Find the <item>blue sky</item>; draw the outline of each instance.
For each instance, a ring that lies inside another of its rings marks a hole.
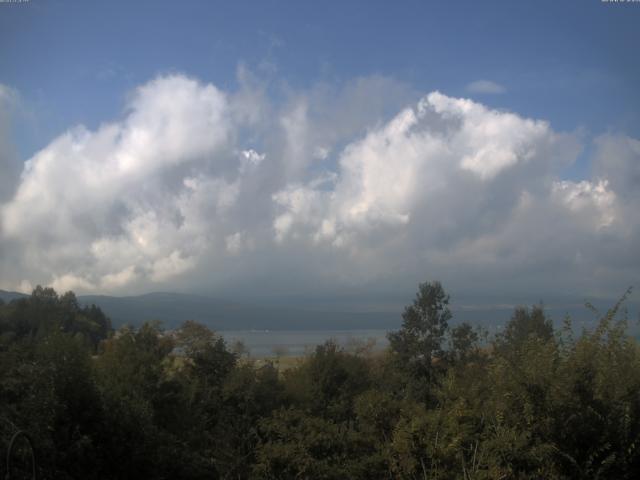
[[[532,290],[570,295],[615,296],[640,276],[640,217],[640,118],[639,3],[599,1],[322,2],[300,1],[72,2],[31,0],[25,3],[0,3],[0,165],[4,172],[0,185],[0,288],[25,289],[39,282],[86,292],[124,292],[168,289],[214,293],[267,282],[275,295],[369,291],[412,290],[416,282],[435,277],[470,296],[498,290],[519,297]]]
[[[318,81],[338,82],[359,76],[377,74],[391,76],[424,93],[436,89],[451,95],[469,95],[464,86],[478,79],[488,79],[506,87],[503,96],[472,95],[495,107],[509,109],[530,117],[548,119],[556,129],[567,130],[583,127],[592,132],[615,130],[638,136],[640,129],[640,62],[636,53],[640,38],[640,7],[633,4],[608,4],[597,0],[565,1],[375,2],[248,1],[228,2],[189,1],[185,2],[77,2],[36,0],[26,4],[2,5],[0,12],[0,81],[16,88],[34,115],[31,132],[20,139],[20,152],[27,156],[72,124],[81,123],[93,127],[120,114],[127,91],[160,73],[180,71],[224,87],[234,86],[237,63],[276,70],[278,77],[295,87],[307,87]]]

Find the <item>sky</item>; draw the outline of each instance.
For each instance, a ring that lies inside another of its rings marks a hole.
[[[28,291],[38,283],[81,293],[131,294],[167,290],[246,298],[369,298],[380,302],[414,293],[419,282],[438,279],[453,296],[498,301],[620,296],[630,285],[640,286],[640,66],[636,48],[640,41],[640,2],[569,1],[349,2],[274,1],[82,2],[33,0],[19,3],[0,2],[0,289]]]

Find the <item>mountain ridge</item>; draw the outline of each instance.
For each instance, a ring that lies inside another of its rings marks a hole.
[[[243,330],[260,329],[283,330],[347,329],[370,328],[395,328],[400,324],[399,315],[380,312],[365,313],[355,312],[326,312],[276,306],[265,306],[240,303],[232,301],[197,295],[166,292],[152,292],[144,295],[121,297],[98,295],[85,295],[77,297],[84,306],[93,303],[100,307],[112,320],[115,327],[125,324],[138,325],[145,321],[160,320],[166,328],[175,328],[187,320],[194,320],[205,324],[216,330]]]
[[[225,331],[236,330],[352,330],[375,329],[392,330],[400,327],[402,308],[395,311],[353,311],[328,308],[314,308],[300,304],[292,306],[284,304],[263,304],[216,298],[203,295],[161,291],[129,296],[92,295],[78,295],[78,300],[84,307],[95,303],[112,321],[115,329],[125,324],[138,326],[147,321],[160,321],[164,328],[175,329],[188,320],[200,322],[215,330]],[[453,304],[451,308],[453,315],[452,324],[465,321],[475,325],[481,325],[494,332],[499,330],[511,316],[514,306],[505,304],[479,305]],[[595,316],[578,302],[545,305],[545,309],[558,326],[566,314],[570,315],[575,325],[589,327],[595,320]],[[16,299],[29,297],[23,293],[0,290],[0,299],[6,303]],[[630,319],[636,317],[639,310],[637,302],[629,301]],[[603,301],[595,301],[602,314],[614,303]],[[633,331],[636,326],[631,325]]]

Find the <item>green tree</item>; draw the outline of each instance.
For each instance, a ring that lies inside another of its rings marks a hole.
[[[87,342],[95,350],[100,342],[108,337],[112,332],[110,319],[95,305],[81,307],[74,293],[69,291],[60,296],[51,288],[45,288],[37,286],[30,297],[14,300],[2,308],[0,316],[0,334],[17,338],[39,339],[55,332],[61,332],[73,334]]]
[[[256,462],[254,469],[254,478],[279,480],[296,479],[333,479],[338,480],[347,479],[362,480],[381,477],[377,476],[377,459],[372,456],[373,450],[370,442],[357,431],[348,425],[310,415],[298,409],[278,409],[274,414],[260,422],[261,442],[258,446]]]
[[[397,365],[408,373],[411,379],[412,390],[417,390],[419,396],[426,395],[429,388],[436,380],[438,374],[442,372],[444,365],[444,357],[443,342],[449,327],[448,323],[452,316],[449,307],[449,296],[445,292],[439,281],[420,283],[416,297],[412,305],[406,307],[402,316],[403,322],[400,330],[388,334],[390,348]]]
[[[537,338],[544,342],[551,341],[554,337],[554,331],[551,319],[547,318],[542,305],[535,305],[531,309],[520,306],[515,309],[509,321],[506,325],[503,332],[497,335],[495,339],[494,346],[498,353],[505,355],[512,354],[522,347],[531,338]]]
[[[315,415],[337,421],[344,421],[353,417],[353,404],[355,396],[366,390],[370,385],[369,368],[366,359],[346,352],[333,341],[328,341],[321,345],[317,346],[315,352],[298,368],[288,371],[285,376],[285,387],[289,394],[298,405],[302,406]]]
[[[469,323],[464,322],[451,329],[450,336],[450,352],[449,359],[455,363],[465,363],[474,357],[476,357],[479,352],[479,348],[478,344],[480,336]]]
[[[125,478],[133,472],[140,476],[150,478],[167,478],[180,474],[175,470],[182,465],[174,459],[182,457],[183,451],[178,433],[181,427],[179,415],[187,409],[182,407],[179,396],[174,393],[179,384],[167,375],[169,356],[174,347],[173,340],[160,329],[159,325],[147,323],[138,329],[126,327],[121,329],[103,345],[102,353],[95,361],[97,378],[107,418],[102,431],[100,440],[105,452],[108,477]]]

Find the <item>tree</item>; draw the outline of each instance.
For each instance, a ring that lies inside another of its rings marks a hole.
[[[402,329],[388,334],[391,351],[401,367],[407,371],[413,379],[421,379],[426,382],[427,386],[435,380],[436,373],[439,368],[436,364],[438,360],[443,358],[443,341],[448,329],[448,323],[451,318],[451,313],[449,309],[449,296],[445,292],[439,281],[420,283],[416,297],[412,305],[404,308]]]
[[[450,358],[455,362],[464,362],[475,353],[477,353],[479,336],[478,334],[469,323],[463,321],[463,323],[455,327],[451,330],[450,341],[451,353]]]
[[[176,439],[166,431],[170,429],[170,416],[178,416],[181,405],[171,393],[172,381],[165,375],[165,365],[173,346],[172,340],[164,335],[159,325],[146,323],[137,330],[125,327],[104,343],[102,354],[95,360],[96,380],[101,393],[106,419],[105,424],[99,436],[111,478],[124,478],[132,471],[145,478],[161,478],[158,472],[166,472],[175,465],[167,451],[175,458],[176,452],[170,449]]]
[[[265,479],[324,479],[329,480],[383,478],[377,470],[376,459],[371,463],[371,456],[374,451],[371,447],[370,442],[364,441],[361,434],[345,424],[311,415],[299,409],[291,408],[274,411],[273,415],[260,421],[261,441],[256,450],[256,462],[254,468],[254,478]]]
[[[51,288],[45,288],[37,286],[30,297],[22,298],[14,300],[3,308],[0,317],[0,335],[5,333],[16,338],[42,339],[48,335],[61,332],[68,333],[84,340],[95,350],[100,342],[108,338],[112,331],[110,320],[96,305],[81,307],[74,293],[70,291],[60,296]]]
[[[347,353],[333,341],[330,340],[316,347],[315,352],[303,363],[297,368],[287,372],[285,376],[285,386],[288,392],[299,404],[303,404],[315,415],[337,421],[344,421],[353,416],[353,400],[355,396],[367,389],[370,383],[368,365],[364,358]]]
[[[227,350],[225,340],[205,326],[193,321],[186,321],[176,333],[176,346],[184,351],[186,361],[185,365],[186,373],[193,377],[197,382],[200,392],[204,394],[218,396],[223,383],[225,379],[237,363],[237,355]]]
[[[531,309],[521,306],[516,308],[510,320],[505,327],[504,332],[496,336],[494,345],[497,351],[503,355],[516,352],[532,338],[537,338],[543,342],[547,342],[554,338],[554,333],[552,321],[546,317],[542,305],[535,305]]]

